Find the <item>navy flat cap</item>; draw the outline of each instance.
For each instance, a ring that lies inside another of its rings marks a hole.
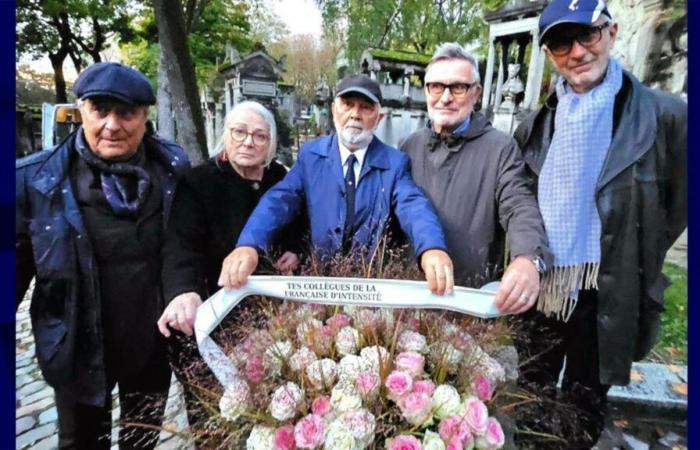
[[[336,88],[336,97],[342,96],[351,93],[358,93],[368,98],[374,103],[380,103],[382,99],[381,89],[378,83],[369,77],[364,75],[350,75],[342,79],[338,84]]]
[[[100,62],[90,66],[81,73],[74,84],[73,90],[78,98],[82,99],[99,96],[106,97],[113,97],[128,104],[137,105],[153,105],[156,101],[152,86],[147,78],[139,71],[121,64],[112,62]]]
[[[564,23],[572,23],[586,25],[591,25],[597,21],[601,15],[605,15],[609,19],[613,19],[604,0],[553,0],[543,11],[540,17],[539,24],[539,30],[540,40],[554,26]]]

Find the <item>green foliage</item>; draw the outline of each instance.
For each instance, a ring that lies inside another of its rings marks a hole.
[[[184,13],[188,20],[188,43],[195,68],[198,84],[205,85],[218,75],[217,64],[222,62],[225,55],[226,45],[231,44],[243,54],[253,46],[251,40],[247,37],[250,27],[247,17],[247,7],[245,3],[237,0],[200,0],[186,3],[192,8],[189,12],[185,9]],[[121,46],[122,51],[127,62],[145,73],[155,85],[156,83],[160,52],[154,11],[150,6],[134,25],[136,32],[135,38]]]
[[[373,57],[402,62],[409,62],[423,64],[427,65],[430,61],[432,55],[422,54],[412,52],[395,50],[377,49],[371,49],[370,53]]]
[[[484,11],[492,12],[497,10],[507,3],[507,0],[481,0],[482,7]]]
[[[361,53],[368,48],[388,48],[430,54],[441,42],[456,42],[465,44],[473,41],[485,32],[486,25],[482,18],[482,4],[476,0],[378,0],[370,3],[360,0],[316,0],[321,9],[325,30],[343,29],[347,39],[346,55],[351,66],[357,68]]]
[[[665,359],[685,361],[687,357],[688,307],[688,274],[687,270],[673,264],[665,263],[663,273],[669,278],[672,284],[667,288],[664,294],[665,302],[665,310],[662,316],[662,334],[654,352],[657,356],[661,356]]]

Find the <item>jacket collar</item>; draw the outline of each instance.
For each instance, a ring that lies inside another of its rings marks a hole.
[[[328,158],[331,164],[337,181],[341,187],[342,192],[345,192],[343,172],[337,135],[333,134],[326,140],[325,145],[320,145],[312,146],[310,151],[322,157]],[[372,169],[383,170],[389,169],[390,165],[384,148],[385,144],[381,140],[374,136],[369,144],[358,182]]]

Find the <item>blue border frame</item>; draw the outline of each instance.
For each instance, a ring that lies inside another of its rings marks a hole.
[[[0,166],[0,287],[2,292],[0,306],[0,413],[3,417],[0,421],[0,449],[15,449],[15,421],[10,419],[15,418],[15,309],[14,305],[15,289],[14,273],[15,269],[14,235],[13,231],[14,203],[14,154],[10,152],[15,146],[15,74],[11,69],[15,67],[15,0],[7,1],[2,0],[0,4],[0,75],[0,135],[5,136]]]

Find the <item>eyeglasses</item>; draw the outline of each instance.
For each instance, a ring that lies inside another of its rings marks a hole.
[[[471,87],[477,83],[457,83],[447,84],[436,82],[429,82],[425,84],[425,85],[429,94],[433,96],[441,96],[445,90],[445,89],[449,89],[450,93],[455,97],[461,97],[465,95]]]
[[[610,25],[610,22],[595,26],[590,26],[578,27],[572,26],[568,28],[566,32],[548,37],[544,43],[551,53],[556,56],[563,56],[569,53],[572,48],[574,39],[583,47],[588,47],[598,43],[602,37],[602,30]]]
[[[241,128],[230,128],[230,135],[233,140],[237,142],[244,142],[248,136],[252,136],[252,142],[256,145],[261,146],[267,144],[270,138],[268,134],[258,131],[248,132],[247,129]]]

